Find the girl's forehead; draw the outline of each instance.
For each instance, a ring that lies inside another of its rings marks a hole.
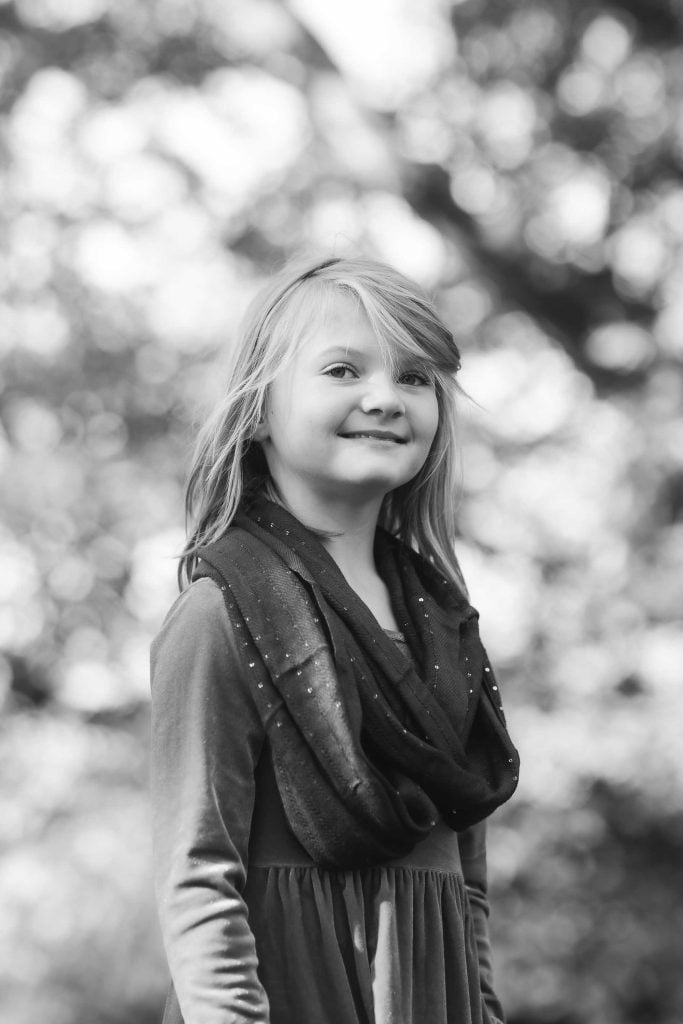
[[[352,295],[337,292],[325,297],[322,304],[315,311],[313,321],[303,335],[298,350],[301,355],[314,358],[327,352],[378,355],[387,363],[424,354],[418,344],[408,346],[386,332],[380,332],[374,327],[360,302]]]
[[[361,305],[349,297],[340,294],[331,298],[321,311],[318,329],[315,334],[319,337],[329,339],[333,338],[343,343],[352,343],[353,339],[360,337],[376,342],[375,333],[372,328],[367,315]]]
[[[378,343],[367,316],[361,306],[350,298],[340,295],[328,298],[318,307],[312,310],[310,317],[299,333],[299,340],[295,347],[295,355],[312,356],[319,352],[332,346],[339,348],[377,347]]]

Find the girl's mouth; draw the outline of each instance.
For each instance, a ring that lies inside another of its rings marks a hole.
[[[398,444],[405,444],[407,440],[392,432],[388,431],[377,431],[350,432],[338,435],[346,439],[369,439]]]

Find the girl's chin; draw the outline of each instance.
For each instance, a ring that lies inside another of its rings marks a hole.
[[[340,490],[345,488],[350,491],[357,491],[368,497],[382,497],[409,482],[416,474],[407,475],[403,474],[382,475],[378,474],[364,474],[360,472],[339,481]]]

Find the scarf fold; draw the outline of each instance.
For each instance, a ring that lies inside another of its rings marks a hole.
[[[497,684],[478,634],[478,614],[455,587],[421,556],[381,529],[376,533],[375,556],[378,570],[389,590],[393,611],[410,648],[411,660],[387,636],[318,539],[283,507],[259,497],[242,513],[222,539],[200,550],[195,577],[210,576],[221,586],[271,748],[276,778],[290,829],[317,864],[350,869],[402,857],[430,832],[439,815],[456,831],[482,820],[511,796],[517,785],[519,758],[507,732]]]

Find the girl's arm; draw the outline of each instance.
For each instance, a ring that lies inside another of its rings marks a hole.
[[[491,1024],[498,1024],[504,1022],[504,1013],[494,990],[492,960],[488,926],[489,908],[487,892],[486,839],[486,822],[484,821],[458,834],[458,839],[464,878],[473,919],[478,955],[482,996],[490,1016]]]
[[[161,927],[173,982],[185,1024],[268,1024],[268,1000],[257,976],[257,957],[242,892],[246,880],[248,843],[254,799],[254,771],[263,740],[260,720],[243,678],[237,646],[219,587],[207,579],[195,583],[177,599],[152,646],[152,757],[151,774],[155,880]]]

